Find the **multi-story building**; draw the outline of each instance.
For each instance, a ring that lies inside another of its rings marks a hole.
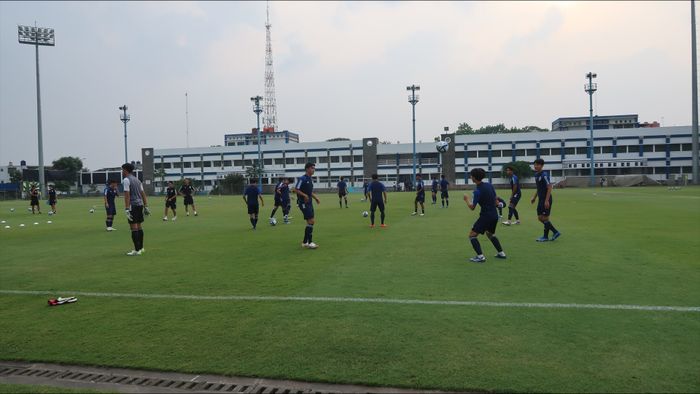
[[[495,184],[506,183],[501,177],[502,166],[517,159],[530,162],[542,157],[556,182],[566,176],[588,176],[590,172],[589,135],[587,130],[469,135],[449,135],[451,140],[447,153],[438,153],[434,143],[416,143],[417,172],[423,174],[424,179],[444,173],[449,181],[458,187],[468,183],[468,171],[478,166],[486,170],[490,181]],[[303,175],[305,162],[316,162],[315,182],[319,188],[333,188],[341,176],[347,177],[355,188],[375,172],[389,187],[412,178],[412,144],[378,144],[378,138],[371,137],[360,140],[263,145],[261,151],[265,174],[262,184],[274,184],[278,176],[297,177]],[[657,180],[665,180],[684,175],[692,177],[691,126],[676,127],[607,129],[594,131],[594,172],[598,176],[643,174]],[[229,173],[245,174],[246,169],[258,160],[256,145],[237,145],[217,147],[168,149],[144,148],[142,154],[144,185],[160,191],[164,182],[189,177],[208,191]]]
[[[261,144],[298,143],[299,141],[299,134],[285,130],[278,132],[265,132],[261,133]],[[257,145],[257,130],[254,128],[251,133],[226,134],[224,137],[224,146]]]
[[[630,114],[628,115],[594,116],[593,119],[593,126],[594,130],[639,128],[638,114]],[[589,130],[590,117],[586,116],[581,117],[563,117],[557,119],[552,122],[552,131],[564,131],[585,130]]]

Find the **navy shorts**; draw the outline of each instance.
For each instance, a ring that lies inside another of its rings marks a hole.
[[[274,206],[277,207],[283,207],[287,205],[288,205],[288,203],[286,204],[280,199],[275,198],[274,202]]]
[[[375,212],[378,207],[380,211],[380,212],[384,212],[385,208],[385,206],[383,200],[373,200],[371,203],[370,210],[371,212]]]
[[[184,198],[184,205],[194,205],[193,198],[191,195],[185,195]]]
[[[116,215],[116,206],[114,205],[110,205],[105,207],[106,213],[107,215],[111,215],[112,216]]]
[[[144,216],[143,211],[144,207],[142,206],[131,206],[130,210],[131,212],[132,220],[128,220],[129,224],[138,224],[143,223],[144,219]]]
[[[543,200],[538,200],[537,212],[538,216],[550,216],[551,211],[553,203],[550,199],[550,205],[549,209],[545,209]]]
[[[420,193],[416,195],[415,202],[422,203],[426,202],[425,201],[425,195],[424,193]]]
[[[340,197],[345,197],[347,194],[347,192],[343,191],[341,192],[339,192],[338,195]]]
[[[441,199],[445,199],[449,198],[449,196],[448,191],[441,191]]]
[[[303,214],[303,216],[305,220],[314,219],[314,212],[313,205],[310,203],[299,203],[298,205]]]
[[[168,208],[175,210],[176,208],[176,201],[174,200],[169,200],[165,202],[165,207]]]
[[[55,205],[57,201],[56,199],[49,199],[48,202],[49,205]]]
[[[248,214],[253,214],[257,215],[259,212],[259,204],[248,204]]]
[[[498,222],[498,217],[496,216],[491,217],[487,216],[480,216],[474,224],[472,228],[473,231],[479,234],[483,234],[487,231],[491,233],[491,234],[495,234]]]
[[[39,206],[39,202],[38,198],[34,197],[33,196],[30,200],[30,205],[33,206]]]
[[[521,197],[521,195],[520,193],[510,198],[510,202],[509,204],[514,208],[516,207]]]

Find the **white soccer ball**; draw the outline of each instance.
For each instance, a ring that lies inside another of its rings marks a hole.
[[[19,227],[25,227],[25,225],[24,224],[20,224]]]
[[[53,211],[49,211],[48,214],[50,216],[54,215],[53,214]]]
[[[33,210],[31,209],[33,208],[29,207],[26,209],[30,212]]]
[[[436,150],[441,153],[446,153],[449,147],[449,142],[445,141],[440,141],[436,143]]]
[[[47,224],[52,224],[52,221],[48,220],[50,221],[47,221]]]
[[[95,212],[95,209],[90,208],[92,209],[89,210],[89,214],[90,212],[91,214]]]
[[[37,222],[32,223],[35,225],[36,225],[40,224]]]
[[[8,225],[7,225],[3,228],[8,229],[12,228]]]
[[[271,224],[269,225],[276,226],[277,224],[277,220],[275,218],[271,218],[269,222]]]
[[[499,208],[503,208],[504,207],[504,203],[503,202],[499,202],[498,205]]]
[[[368,217],[369,215],[370,214],[366,211],[363,211],[362,214],[363,217]]]
[[[15,208],[10,208],[10,211],[13,212],[15,211]]]
[[[373,145],[373,141],[369,140],[370,141],[366,141],[368,142],[366,143],[368,147],[372,147]]]
[[[4,220],[3,219],[0,223],[3,224],[5,224],[7,222]]]

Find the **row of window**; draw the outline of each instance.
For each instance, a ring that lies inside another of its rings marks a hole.
[[[593,167],[638,167],[643,165],[643,162],[610,162],[606,163],[602,162],[595,162]],[[574,163],[569,165],[568,163],[567,168],[590,168],[590,163]]]
[[[631,153],[638,153],[640,149],[640,144],[633,145],[601,146],[594,147],[594,154],[612,154],[615,150],[618,154]],[[531,148],[532,149],[500,150],[491,150],[491,157],[512,157],[514,153],[516,157],[533,156],[537,156],[537,149]],[[568,147],[564,148],[564,155],[588,155],[588,147],[584,146],[582,147]],[[651,144],[649,145],[642,145],[643,151],[648,153],[655,152],[666,152],[667,144]],[[539,148],[539,156],[561,156],[562,148]],[[692,151],[692,144],[669,144],[668,147],[670,152],[679,151]],[[489,150],[467,151],[467,157],[472,158],[484,158],[489,156]]]
[[[196,168],[225,167],[244,167],[251,166],[259,160],[256,159],[247,159],[243,160],[230,160],[196,161],[192,162],[188,161],[178,162],[155,162],[153,167],[157,170],[164,169]],[[288,165],[303,165],[309,162],[325,164],[326,163],[362,163],[362,155],[353,156],[335,156],[309,157],[263,159],[263,163],[268,166],[275,165],[285,166]]]

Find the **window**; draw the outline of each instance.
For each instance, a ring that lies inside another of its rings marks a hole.
[[[655,152],[665,152],[666,150],[666,145],[664,144],[657,144],[655,145],[654,146]]]
[[[223,166],[226,167],[231,167],[232,165],[232,161],[230,160],[224,160],[223,162]]]
[[[602,148],[602,153],[611,154],[613,149],[613,147],[611,146],[605,146],[603,147]]]
[[[565,154],[568,155],[572,155],[576,154],[575,151],[576,148],[570,147],[566,148],[565,149]]]
[[[525,156],[525,150],[523,149],[516,149],[515,152],[515,156],[518,157]]]
[[[218,160],[217,161],[213,161],[213,167],[221,167],[222,165],[222,161]],[[204,165],[204,167],[212,167],[212,162],[210,161],[206,161]]]
[[[295,159],[293,158],[286,158],[285,161],[286,159],[286,164],[289,165],[293,165],[295,163]]]
[[[549,156],[550,154],[550,149],[548,148],[541,148],[540,151],[540,156]]]
[[[296,164],[306,164],[306,158],[302,157],[297,157],[296,160]]]
[[[586,147],[577,147],[576,150],[576,154],[581,155],[586,155],[588,152],[588,148]]]
[[[562,176],[562,170],[552,170],[552,176],[557,177],[558,177]]]
[[[561,148],[552,148],[550,154],[553,155],[560,156],[561,154]]]
[[[502,157],[502,151],[500,150],[494,150],[491,152],[492,156],[493,157]]]
[[[201,166],[201,162],[197,161],[195,162],[192,163],[192,164],[194,168],[200,168]]]
[[[157,170],[161,169],[162,168],[162,164],[160,163],[154,163],[154,169]],[[84,181],[83,183],[85,183]]]
[[[681,145],[679,144],[670,144],[669,147],[670,147],[670,151],[680,151],[681,149]]]
[[[502,157],[512,157],[513,152],[512,149],[507,149],[502,151]]]
[[[234,166],[237,167],[243,167],[244,165],[244,161],[242,160],[234,160]]]
[[[349,156],[342,156],[342,162],[352,162],[352,156],[351,156],[347,155]]]
[[[264,166],[265,165],[272,165],[273,161],[273,159],[263,159]]]
[[[363,161],[362,156],[363,155],[354,155],[354,157],[353,161],[356,162],[361,163]]]
[[[477,156],[477,151],[468,151],[467,154],[468,157],[471,158],[476,158]]]
[[[627,151],[629,153],[638,153],[639,151],[639,145],[629,145]]]
[[[692,151],[692,144],[681,144],[682,146],[682,150],[685,151]]]
[[[182,168],[182,163],[180,162],[174,162],[172,163],[173,167],[173,168],[177,168],[178,169]]]
[[[339,163],[340,161],[340,156],[331,156],[331,162],[334,163]]]
[[[528,156],[536,156],[537,154],[537,150],[535,149],[527,149],[525,155]]]
[[[643,145],[643,152],[653,152],[653,145]]]
[[[323,157],[319,157],[319,163],[328,163],[329,161],[327,156],[321,156]]]
[[[280,158],[281,159],[274,159],[274,164],[277,165],[283,165],[285,164],[285,160]]]
[[[191,168],[192,162],[183,162],[183,168]]]

